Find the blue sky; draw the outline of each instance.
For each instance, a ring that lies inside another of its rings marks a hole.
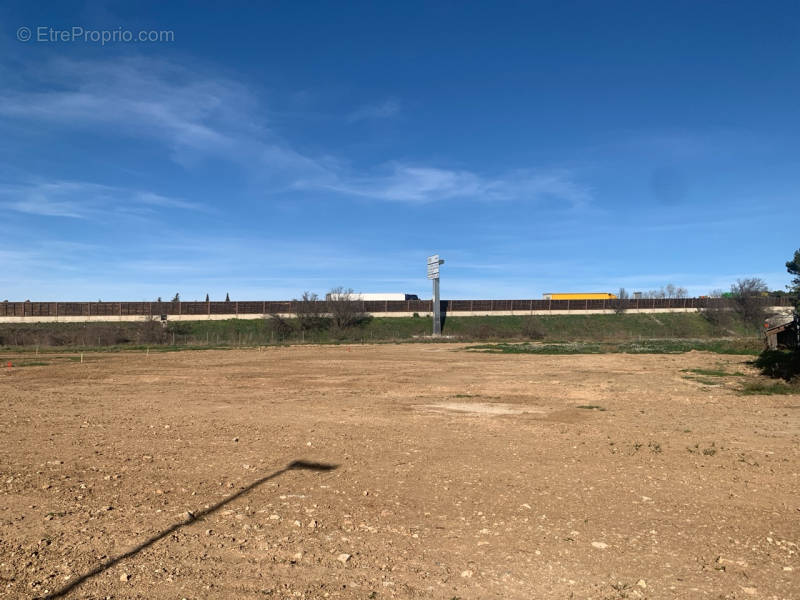
[[[283,299],[342,286],[365,292],[408,292],[430,297],[424,259],[435,252],[443,255],[442,294],[445,298],[537,298],[544,292],[646,290],[672,283],[700,295],[745,276],[763,277],[773,289],[782,289],[790,280],[782,265],[800,245],[797,228],[800,165],[800,5],[794,2],[563,2],[243,3],[3,3],[0,15],[0,297],[12,300],[141,300],[180,293],[183,298]],[[38,30],[170,31],[172,42],[37,41]],[[34,40],[17,39],[19,27],[29,27]]]

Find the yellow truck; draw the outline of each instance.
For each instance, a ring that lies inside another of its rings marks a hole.
[[[547,300],[593,300],[616,299],[617,295],[610,293],[546,293],[542,296]]]

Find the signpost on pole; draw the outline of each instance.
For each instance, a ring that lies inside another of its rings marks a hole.
[[[427,257],[427,278],[433,280],[433,336],[441,336],[440,290],[439,285],[439,267],[446,262],[437,255]]]

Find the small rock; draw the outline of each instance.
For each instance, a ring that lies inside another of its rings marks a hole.
[[[471,578],[473,575],[474,574],[472,570],[465,570],[461,572],[460,576],[463,578]]]
[[[214,532],[213,529],[208,529],[205,531],[205,535],[209,536],[213,535]]]
[[[316,520],[312,520],[308,523],[307,527],[311,529],[315,529],[318,525],[318,523]]]
[[[337,556],[337,560],[343,564],[347,564],[347,562],[351,559],[351,555],[350,554],[342,553]]]
[[[276,514],[271,514],[269,518],[271,520],[280,520],[280,516]]]
[[[184,520],[188,521],[192,521],[196,518],[195,517],[194,513],[190,511],[187,511],[183,513]]]
[[[641,588],[646,589],[647,587],[645,580],[641,579],[637,581],[636,585]]]
[[[238,437],[234,437],[232,441],[235,442],[239,442],[239,438]]]
[[[784,571],[790,572],[793,571],[793,567],[789,566],[784,566],[783,568],[783,572]]]
[[[302,525],[302,523],[298,520],[296,520],[292,523],[297,527],[301,527]]]
[[[608,544],[607,544],[603,542],[598,542],[596,541],[591,543],[592,547],[599,549],[604,549],[608,547]]]
[[[113,506],[107,505],[108,506],[104,506],[100,509],[103,511],[109,511],[113,510]]]
[[[124,573],[119,576],[120,581],[125,582],[129,581],[131,579],[131,575],[126,573]]]

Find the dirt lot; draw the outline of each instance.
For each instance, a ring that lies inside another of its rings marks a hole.
[[[800,598],[800,396],[739,396],[739,376],[704,378],[682,370],[701,368],[750,373],[745,357],[708,354],[540,356],[476,354],[450,344],[323,347],[86,356],[88,360],[4,369],[0,377],[0,597],[139,598],[169,599],[230,598],[557,598]]]

